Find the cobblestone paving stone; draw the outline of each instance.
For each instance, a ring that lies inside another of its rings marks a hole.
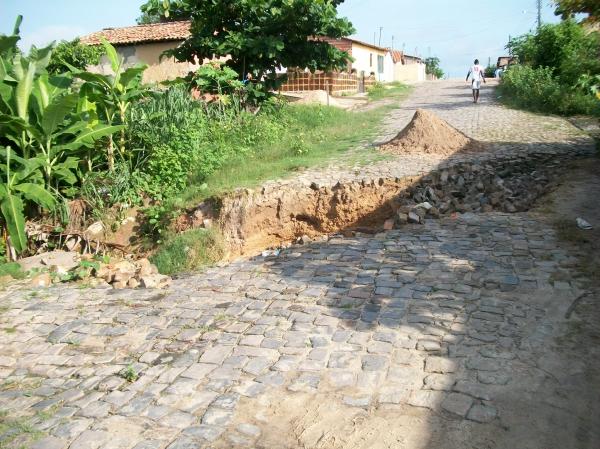
[[[377,235],[335,236],[326,241],[291,247],[277,257],[243,260],[179,279],[166,291],[81,289],[76,286],[61,286],[39,291],[18,288],[0,293],[0,383],[0,408],[10,416],[29,416],[33,426],[44,434],[35,447],[83,449],[113,448],[170,449],[209,447],[211,442],[226,438],[230,446],[250,447],[261,442],[261,428],[236,417],[237,404],[279,391],[291,395],[300,392],[336,391],[345,406],[366,408],[395,403],[428,408],[473,422],[486,423],[500,419],[495,395],[510,387],[515,369],[526,369],[533,350],[545,343],[536,329],[544,323],[546,312],[535,292],[544,292],[544,297],[574,298],[581,288],[575,280],[554,282],[552,273],[568,270],[571,255],[558,247],[552,228],[528,214],[492,213],[432,221]],[[476,137],[572,143],[581,136],[561,119],[533,116],[499,107],[489,100],[475,107],[465,104],[468,95],[453,96],[460,88],[449,82],[418,88],[407,104],[390,119],[398,127],[416,105],[432,108]],[[449,91],[438,105],[435,92]],[[136,373],[126,381],[123,370]]]

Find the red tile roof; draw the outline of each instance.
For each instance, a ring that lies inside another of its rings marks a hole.
[[[390,50],[393,60],[394,63],[402,62],[404,55],[402,51],[396,50]]]
[[[402,51],[398,50],[394,50],[388,49],[392,57],[394,64],[401,62],[403,64],[407,64],[407,60],[413,61],[422,62],[422,58],[421,58],[417,56],[413,56],[406,54]]]
[[[368,47],[370,48],[384,53],[388,51],[386,48],[381,47],[351,38],[345,37],[341,38],[319,37],[314,38],[321,41],[327,42],[331,45],[343,51],[346,51],[351,54],[352,44],[356,44]]]
[[[101,43],[101,36],[114,45],[124,45],[140,43],[185,40],[190,36],[190,21],[177,21],[172,22],[142,25],[119,28],[107,28],[97,32],[85,36],[80,39],[82,43],[90,45],[96,45]]]

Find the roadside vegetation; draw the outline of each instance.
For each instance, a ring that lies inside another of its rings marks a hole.
[[[428,75],[432,75],[437,79],[441,79],[444,77],[444,73],[440,66],[440,59],[437,57],[429,57],[425,59],[426,68],[426,72]]]
[[[0,225],[4,233],[0,247],[0,275],[24,276],[14,263],[2,264],[41,251],[62,248],[67,232],[83,232],[93,221],[102,220],[106,229],[117,228],[128,210],[135,207],[145,217],[141,225],[145,239],[141,248],[154,254],[153,261],[167,274],[192,270],[223,257],[224,245],[216,230],[194,230],[180,235],[172,232],[171,222],[186,208],[239,187],[251,187],[271,179],[326,162],[375,134],[387,107],[358,113],[319,105],[291,105],[269,92],[281,80],[271,77],[270,67],[291,56],[278,46],[269,57],[248,64],[254,79],[269,80],[253,82],[234,69],[242,56],[228,64],[209,63],[187,77],[161,86],[148,86],[141,83],[145,66],[124,67],[124,61],[107,41],[91,51],[76,41],[23,52],[18,48],[20,17],[11,35],[0,35],[0,176]],[[326,32],[347,33],[350,26],[346,21],[337,21],[328,6],[313,12],[313,35]],[[302,58],[313,53],[313,68],[333,68],[348,56],[313,42]],[[390,88],[375,87],[370,95],[371,99],[405,96],[409,88],[398,83]],[[99,74],[86,71],[84,67],[105,55],[113,73]],[[43,229],[44,239],[32,238],[32,228]]]
[[[579,23],[568,17],[558,24],[543,24],[537,31],[510,40],[507,46],[510,54],[518,58],[519,63],[509,67],[505,72],[499,87],[501,98],[507,104],[533,111],[569,115],[582,114],[600,116],[600,32],[591,30],[586,24]]]
[[[398,99],[404,98],[410,91],[410,86],[407,85],[400,82],[392,82],[386,84],[380,83],[376,83],[370,88],[368,92],[368,96],[370,100],[380,100],[385,98]]]

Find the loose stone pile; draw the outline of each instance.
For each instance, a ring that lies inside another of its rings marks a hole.
[[[396,223],[422,223],[425,218],[438,218],[442,215],[455,213],[500,211],[512,213],[528,210],[536,200],[550,189],[565,159],[552,155],[541,153],[531,155],[527,158],[515,157],[485,162],[465,162],[431,172],[401,195],[397,202],[391,206],[396,210]]]
[[[117,289],[142,287],[143,288],[163,288],[169,285],[171,280],[168,276],[159,274],[157,268],[148,259],[144,258],[135,261],[123,260],[108,263],[95,259],[90,255],[84,255],[71,251],[54,251],[22,259],[18,262],[24,271],[38,273],[31,280],[31,285],[38,287],[47,287],[54,283],[75,280],[86,280],[95,287],[111,287]]]
[[[163,288],[169,285],[171,280],[168,276],[159,274],[157,268],[146,259],[144,258],[134,261],[123,260],[113,264],[102,264],[98,270],[95,270],[95,275],[97,279],[102,279],[108,284],[117,289],[142,287],[143,288]]]

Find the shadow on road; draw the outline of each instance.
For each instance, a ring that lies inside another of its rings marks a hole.
[[[553,227],[533,214],[492,212],[426,221],[425,225],[407,225],[401,229],[373,235],[336,236],[325,243],[315,243],[286,250],[281,256],[265,261],[269,274],[290,285],[306,286],[287,310],[269,310],[288,317],[298,338],[321,332],[346,349],[332,352],[326,364],[316,365],[325,371],[321,381],[329,385],[339,376],[355,376],[353,385],[358,396],[368,396],[370,417],[383,413],[390,427],[399,429],[368,440],[365,427],[356,427],[356,433],[343,434],[344,422],[336,429],[320,429],[317,416],[308,428],[295,424],[300,437],[318,429],[330,435],[318,444],[301,447],[358,447],[491,448],[595,448],[600,443],[598,405],[600,397],[599,363],[588,354],[600,352],[586,343],[586,329],[576,333],[563,315],[581,291],[573,268],[571,251],[558,243]],[[417,409],[428,426],[418,446],[396,444],[403,439],[411,440],[408,409]],[[337,327],[312,326],[304,318],[318,313],[339,320]],[[562,143],[539,143],[539,153],[553,149],[548,158],[573,147]],[[394,209],[387,203],[372,213],[379,220]],[[440,165],[451,165],[465,156],[457,153]],[[500,149],[518,147],[521,143],[495,144]],[[536,145],[528,145],[528,153],[536,153]],[[413,195],[410,187],[398,197]],[[352,223],[348,230],[365,223]]]

